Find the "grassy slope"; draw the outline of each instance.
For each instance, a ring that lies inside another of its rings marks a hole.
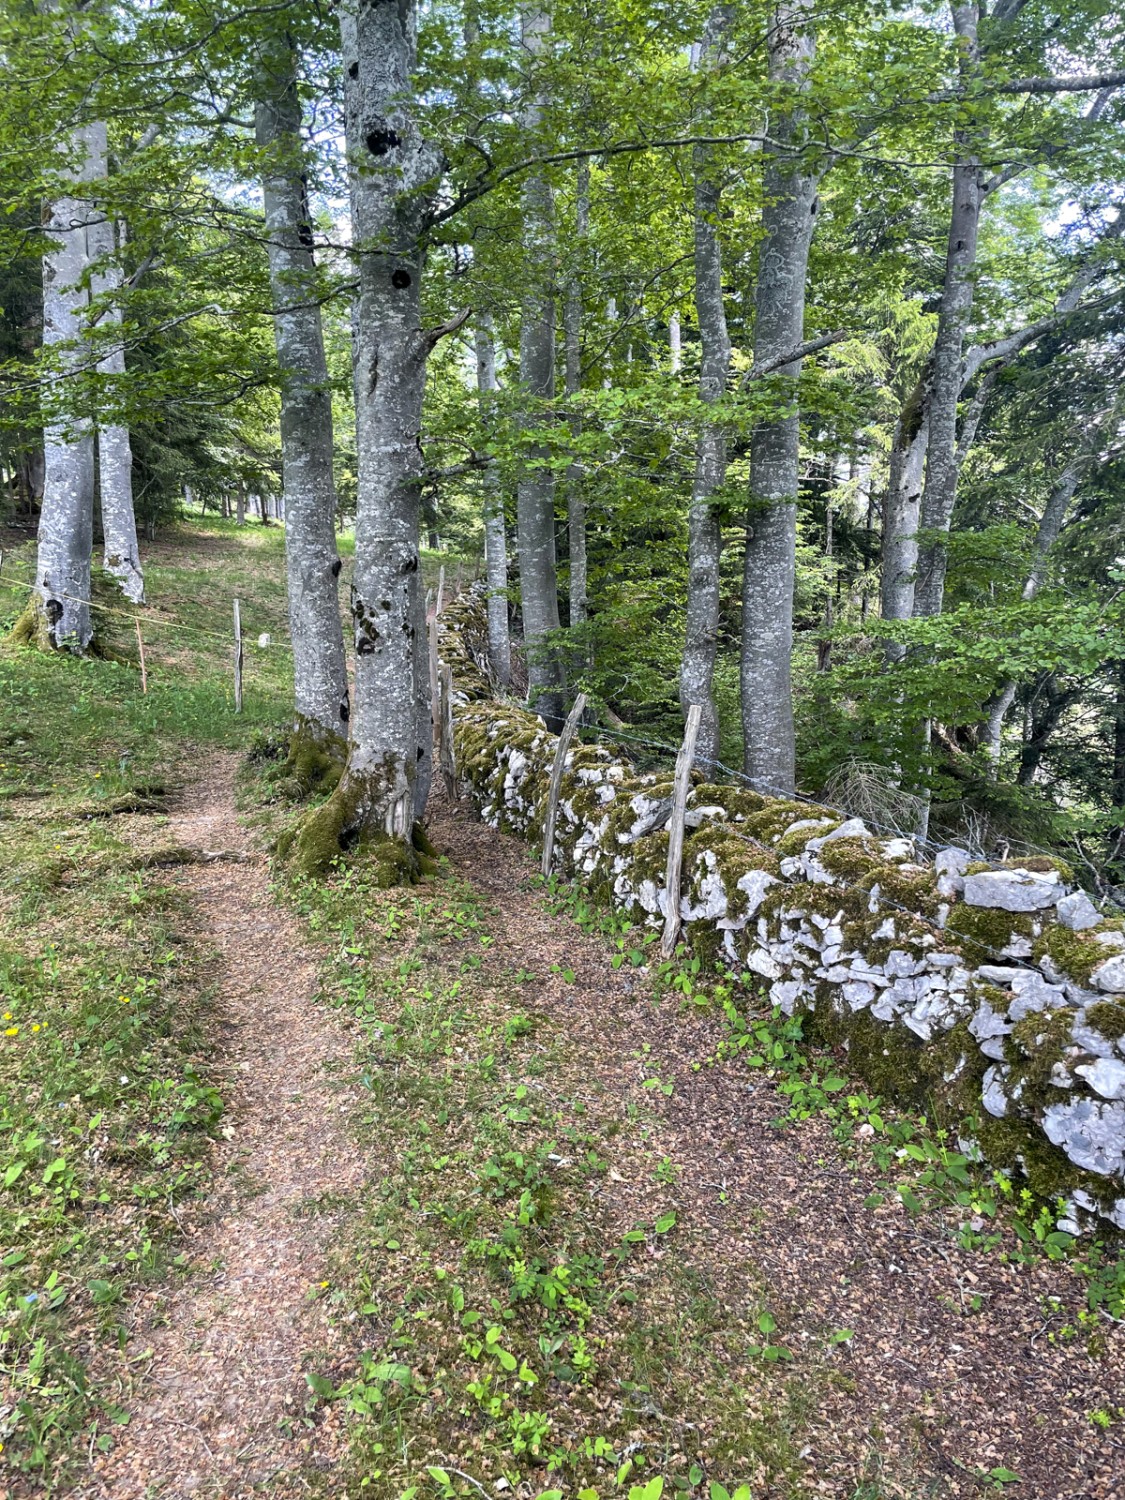
[[[193,938],[183,901],[160,857],[163,795],[213,748],[244,746],[252,734],[280,726],[287,711],[291,667],[283,646],[256,647],[259,632],[286,635],[281,531],[211,523],[180,531],[153,548],[148,560],[150,606],[142,612],[150,691],[142,696],[132,619],[98,611],[106,645],[123,660],[71,660],[0,645],[0,1097],[0,1275],[0,1438],[13,1468],[49,1481],[92,1443],[108,1444],[119,1413],[109,1396],[111,1369],[91,1378],[96,1350],[118,1345],[128,1284],[166,1266],[176,1203],[207,1183],[206,1139],[222,1108],[205,1049],[209,958]],[[244,715],[232,714],[230,600],[238,593],[248,637]],[[28,578],[34,564],[32,546],[6,540],[3,582]],[[12,623],[26,595],[12,586],[0,590],[0,629]],[[96,597],[116,609],[118,601],[101,585]],[[114,813],[131,802],[149,813]]]

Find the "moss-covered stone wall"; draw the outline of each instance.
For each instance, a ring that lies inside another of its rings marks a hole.
[[[697,783],[690,792],[681,902],[685,939],[696,953],[756,977],[765,996],[787,1014],[802,1012],[811,1032],[846,1050],[856,1070],[880,1093],[930,1108],[940,1123],[971,1135],[971,1147],[995,1164],[1024,1174],[1035,1191],[1063,1203],[1059,1224],[1076,1233],[1103,1219],[1125,1230],[1125,930],[1098,912],[1061,862],[1042,859],[985,866],[955,847],[923,860],[908,837],[887,838],[830,809],[761,796],[747,788]],[[577,744],[567,754],[555,844],[556,867],[644,924],[662,925],[667,899],[664,883],[671,774],[641,772],[603,747]],[[556,740],[534,713],[493,699],[481,646],[479,596],[455,600],[443,620],[442,653],[454,671],[457,777],[487,823],[536,843],[540,842]]]

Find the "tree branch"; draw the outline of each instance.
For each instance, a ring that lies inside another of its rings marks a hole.
[[[839,330],[803,342],[794,348],[775,358],[753,366],[745,372],[739,384],[739,391],[743,390],[752,380],[763,378],[788,365],[842,341],[851,336],[848,330]]]

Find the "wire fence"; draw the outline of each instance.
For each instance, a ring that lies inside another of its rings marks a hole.
[[[139,608],[133,612],[63,592],[52,596],[89,608],[105,615],[122,619],[133,625],[137,623],[184,632],[200,638],[220,641],[229,646],[233,644],[232,633],[215,631],[191,622],[180,620],[164,612],[144,612]],[[10,578],[3,575],[0,579],[0,588],[18,592],[31,592],[38,586],[34,578]],[[276,638],[271,630],[271,645],[291,653],[293,649],[291,640]]]

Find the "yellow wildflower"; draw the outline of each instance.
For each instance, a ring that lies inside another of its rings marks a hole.
[[[131,1002],[131,997],[124,995],[119,995],[119,1002],[126,1004]]]
[[[13,1026],[6,1029],[5,1035],[10,1036],[17,1036],[19,1031],[19,1026]]]
[[[38,1022],[32,1025],[32,1032],[37,1033],[41,1030],[41,1026]]]

